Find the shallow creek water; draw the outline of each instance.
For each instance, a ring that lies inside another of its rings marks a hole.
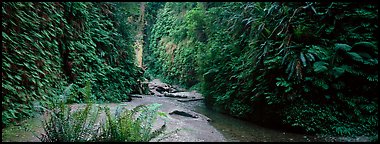
[[[210,124],[223,134],[227,141],[238,142],[313,142],[318,141],[320,142],[324,140],[316,137],[318,136],[310,136],[301,134],[291,133],[284,131],[267,128],[251,123],[247,121],[241,120],[227,115],[208,108],[203,104],[199,104],[195,110],[195,111],[204,115],[210,118],[211,120]]]

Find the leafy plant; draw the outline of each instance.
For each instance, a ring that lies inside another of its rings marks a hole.
[[[201,93],[205,96],[207,105],[220,108],[231,115],[256,121],[265,122],[269,125],[277,125],[296,128],[301,131],[312,133],[322,133],[334,135],[373,135],[377,133],[377,123],[371,120],[376,120],[377,113],[369,109],[377,109],[377,94],[376,90],[378,79],[378,50],[375,30],[378,26],[377,19],[377,7],[371,3],[363,3],[359,6],[355,3],[317,2],[301,2],[297,3],[267,2],[227,3],[211,2],[209,3],[167,3],[160,9],[147,41],[149,54],[145,62],[149,67],[148,72],[155,77],[164,79],[169,82],[182,84],[186,86],[199,85]]]
[[[45,133],[41,134],[42,135],[37,137],[43,142],[81,142],[90,141],[96,137],[98,133],[99,127],[96,127],[96,122],[98,118],[100,113],[99,108],[94,106],[90,99],[90,84],[88,83],[85,88],[85,94],[87,103],[85,108],[72,111],[70,106],[66,104],[67,98],[71,91],[71,86],[67,87],[63,95],[58,96],[53,98],[51,102],[50,108],[45,108],[44,120],[43,121],[43,126]]]
[[[127,20],[139,14],[139,4],[122,3],[104,3],[60,2],[56,3],[50,2],[29,2],[25,3],[13,2],[5,2],[2,8],[2,35],[3,39],[2,54],[2,93],[3,115],[2,120],[3,128],[24,118],[32,117],[33,108],[32,103],[39,100],[43,105],[47,99],[61,92],[61,88],[69,83],[74,83],[73,87],[84,87],[88,79],[94,83],[92,90],[97,99],[103,101],[126,101],[131,99],[126,95],[138,90],[138,81],[142,81],[142,75],[136,65],[133,45],[136,32],[134,26],[138,24]],[[79,89],[74,88],[72,97],[68,98],[68,103],[79,103],[85,100]]]
[[[37,135],[34,131],[33,134],[35,135],[43,142],[80,142],[101,141],[105,141],[109,142],[114,141],[119,141],[123,142],[130,141],[140,141],[138,142],[148,141],[158,136],[164,132],[166,128],[165,124],[157,130],[152,130],[154,122],[156,121],[158,115],[166,118],[166,114],[158,111],[160,104],[140,105],[130,110],[126,109],[122,110],[118,109],[115,114],[115,116],[111,115],[110,109],[107,107],[94,106],[93,99],[91,99],[91,86],[88,81],[85,88],[83,88],[85,96],[86,103],[84,108],[80,108],[76,110],[72,110],[70,105],[66,105],[66,101],[71,92],[72,85],[66,88],[63,95],[54,97],[51,102],[49,108],[38,106],[37,107],[44,109],[44,118],[43,123],[44,133]],[[105,116],[105,122],[101,121],[100,114],[104,108]]]
[[[110,111],[107,107],[105,110],[107,119],[105,123],[102,128],[102,133],[100,137],[99,141],[128,142],[139,142],[148,141],[156,137],[165,131],[166,127],[165,124],[158,129],[153,131],[153,125],[156,120],[158,114],[157,111],[160,105],[161,104],[153,104],[149,105],[140,105],[136,107],[131,110],[126,109],[122,110],[118,109],[113,117]]]

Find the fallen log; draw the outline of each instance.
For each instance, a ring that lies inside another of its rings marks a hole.
[[[165,98],[166,97],[170,97],[181,98],[186,98],[188,97],[184,95],[180,95],[175,93],[164,93]]]
[[[143,98],[143,95],[133,94],[131,95],[130,96],[130,97],[135,98]],[[145,95],[144,94],[144,96],[145,96]]]
[[[180,102],[184,102],[195,101],[202,100],[205,98],[199,98],[195,99],[178,99],[176,100]]]
[[[183,116],[188,117],[194,118],[198,118],[198,116],[196,115],[194,115],[184,111],[175,110],[173,111],[168,114],[173,115],[174,114]]]

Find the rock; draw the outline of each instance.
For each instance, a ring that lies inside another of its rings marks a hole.
[[[173,111],[168,114],[173,115],[174,114],[183,116],[188,117],[195,118],[199,118],[197,117],[199,116],[190,114],[187,112],[176,110]]]
[[[177,101],[181,102],[185,102],[194,101],[202,100],[205,98],[199,98],[195,99],[178,99]]]
[[[173,85],[172,88],[173,90],[174,88],[175,92],[184,92],[187,90],[182,88],[181,88],[177,85]]]
[[[149,91],[152,93],[150,94],[161,97],[161,96],[165,96],[163,94],[159,92],[154,89]]]
[[[178,92],[176,89],[172,88],[170,88],[169,91],[169,93],[174,93]]]
[[[155,87],[155,90],[160,93],[162,93],[168,91],[168,88],[166,87],[159,86]]]
[[[148,83],[149,90],[152,95],[160,96],[164,96],[161,94],[168,93],[175,93],[185,91],[185,89],[182,89],[175,85],[176,86],[172,86],[168,84],[164,83],[163,83],[158,79],[154,79],[153,81]],[[168,97],[170,97],[169,95]]]
[[[187,96],[186,95],[182,95],[178,93],[169,93],[165,92],[164,95],[166,97],[170,97],[183,98],[187,98]]]
[[[141,95],[133,94],[131,95],[130,96],[130,97],[135,98],[143,98],[143,96]]]

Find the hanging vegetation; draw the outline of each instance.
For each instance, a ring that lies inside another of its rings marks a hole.
[[[378,117],[378,94],[376,90],[378,86],[378,60],[377,33],[375,32],[378,27],[377,6],[369,3],[305,2],[266,2],[230,3],[208,2],[206,3],[167,3],[159,11],[150,36],[148,51],[152,53],[146,61],[152,75],[189,87],[198,88],[206,98],[209,106],[221,108],[231,115],[274,126],[283,126],[313,133],[322,133],[336,135],[377,135]]]
[[[215,2],[154,3],[71,2],[3,2],[2,9],[2,122],[3,127],[32,115],[35,101],[47,106],[47,100],[62,93],[65,86],[70,85],[73,89],[67,99],[66,103],[79,103],[88,98],[104,102],[130,101],[129,93],[141,93],[140,87],[145,78],[159,78],[167,82],[198,90],[204,95],[207,105],[212,108],[217,108],[233,116],[275,127],[283,127],[304,132],[326,134],[338,136],[356,135],[375,136],[378,132],[378,40],[378,7],[373,3],[333,2]],[[92,91],[86,95],[79,88],[86,86]]]
[[[103,101],[121,101],[130,99],[127,95],[137,90],[138,82],[142,77],[135,63],[135,55],[133,46],[135,30],[133,22],[140,13],[133,8],[139,8],[138,3],[124,4],[115,3],[65,2],[4,2],[2,6],[2,74],[2,120],[3,126],[25,117],[31,116],[33,102],[38,101],[44,102],[49,97],[62,92],[62,87],[72,83],[76,89],[85,85],[85,81],[89,80],[93,84],[94,98]],[[83,96],[74,91],[68,102],[83,102]]]

